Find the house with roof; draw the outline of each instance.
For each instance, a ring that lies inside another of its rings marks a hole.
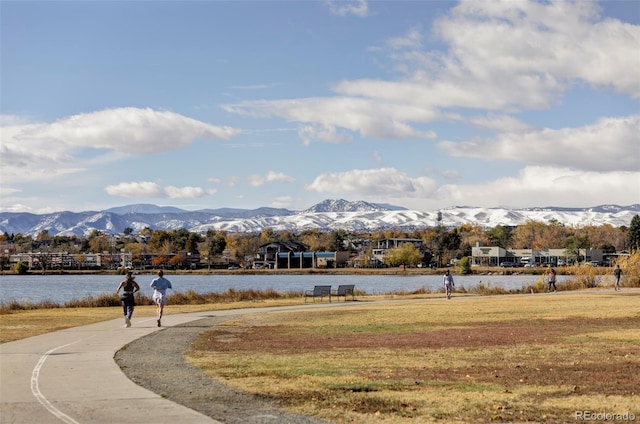
[[[350,253],[345,251],[333,252],[308,252],[308,246],[302,243],[294,241],[279,241],[268,243],[260,246],[253,262],[253,268],[286,269],[325,268],[335,268],[344,267],[349,259]]]

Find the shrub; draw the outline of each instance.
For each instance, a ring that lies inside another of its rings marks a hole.
[[[503,294],[510,293],[506,289],[499,287],[492,287],[490,282],[485,283],[481,281],[475,286],[471,288],[467,291],[470,293],[474,293],[482,295],[488,295]]]
[[[28,265],[21,261],[19,261],[14,265],[13,270],[15,274],[26,274],[28,269]]]
[[[468,275],[472,273],[470,257],[464,257],[459,261],[458,265],[460,274],[464,275]]]
[[[640,250],[635,250],[631,255],[622,257],[619,258],[616,264],[619,265],[622,271],[622,282],[623,286],[632,287],[640,287]]]

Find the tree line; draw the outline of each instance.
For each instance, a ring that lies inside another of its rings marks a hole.
[[[350,251],[357,252],[375,247],[378,240],[389,238],[410,238],[422,240],[423,246],[443,262],[470,256],[472,247],[478,244],[516,249],[538,249],[561,248],[570,249],[597,248],[609,253],[625,250],[634,251],[640,248],[640,217],[635,215],[628,226],[615,227],[609,224],[580,226],[569,226],[554,220],[547,222],[531,221],[515,227],[498,226],[485,228],[477,224],[464,224],[454,228],[439,226],[409,231],[390,229],[364,233],[336,230],[327,232],[316,229],[306,230],[297,233],[266,228],[259,233],[251,234],[211,230],[203,234],[191,232],[186,229],[168,230],[154,230],[146,228],[137,233],[128,227],[121,235],[113,236],[95,230],[86,236],[50,235],[45,229],[35,236],[3,233],[0,237],[0,244],[12,253],[22,253],[38,251],[78,253],[129,252],[134,255],[151,254],[163,255],[196,253],[205,258],[226,257],[234,261],[240,261],[247,257],[254,257],[261,245],[278,241],[295,241],[303,243],[312,251]]]

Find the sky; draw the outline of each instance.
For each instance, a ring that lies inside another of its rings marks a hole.
[[[328,198],[389,204],[425,212],[460,206],[521,208],[550,206],[587,207],[605,204],[628,205],[640,203],[640,1],[363,1],[0,1],[0,212],[98,211],[121,205],[145,203],[189,210],[270,207],[304,210]]]

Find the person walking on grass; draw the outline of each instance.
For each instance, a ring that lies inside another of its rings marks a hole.
[[[615,291],[619,291],[621,289],[620,286],[620,281],[622,274],[622,270],[621,270],[619,265],[617,265],[614,271],[615,281]]]
[[[131,320],[135,305],[135,301],[134,294],[140,290],[140,288],[133,276],[131,271],[126,272],[125,280],[121,282],[116,291],[116,294],[118,294],[122,288],[123,293],[120,297],[122,303],[125,323],[125,327],[131,327]]]
[[[162,276],[164,271],[160,270],[157,275],[159,276],[151,282],[150,287],[154,289],[153,297],[152,298],[156,305],[157,326],[160,327],[161,325],[161,320],[163,313],[164,306],[167,305],[167,297],[166,290],[172,288],[171,282]]]
[[[548,287],[547,292],[548,294],[551,290],[552,285],[554,293],[557,292],[556,281],[556,273],[554,269],[552,268],[551,267],[548,276]]]
[[[450,272],[451,271],[447,270],[444,276],[443,280],[447,299],[451,299],[452,290],[455,284],[454,283],[453,277]]]

